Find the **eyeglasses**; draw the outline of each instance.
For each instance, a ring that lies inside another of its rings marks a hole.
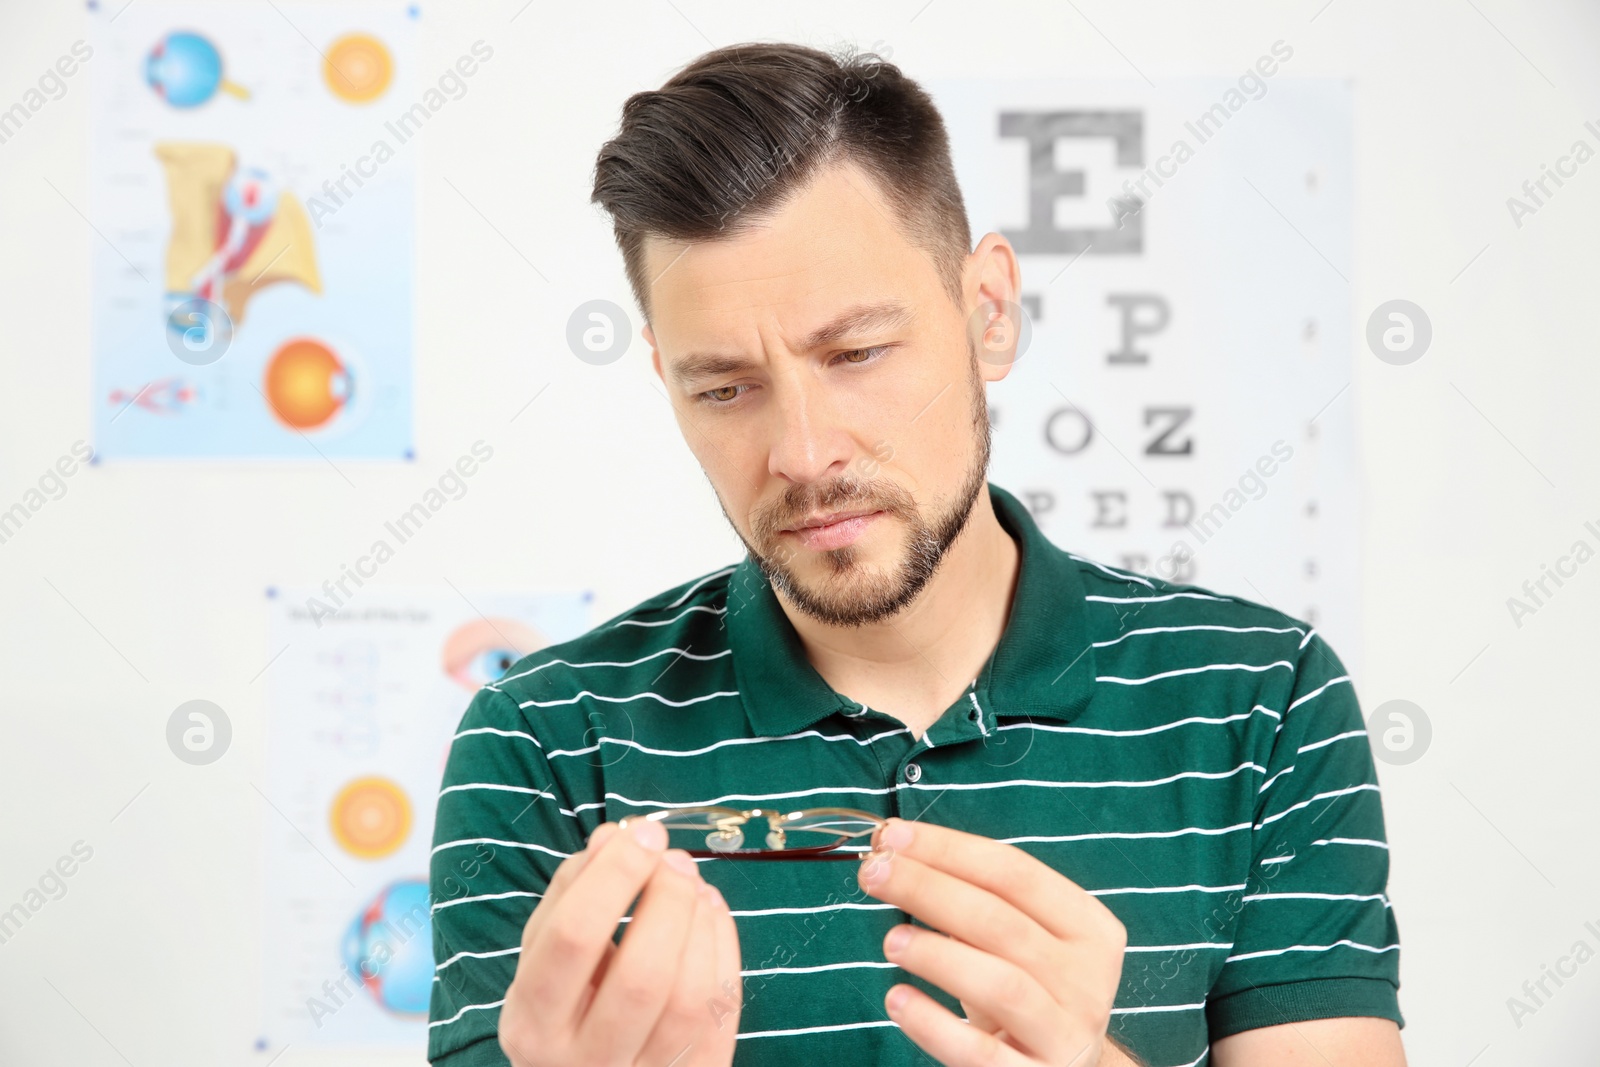
[[[873,813],[849,808],[814,808],[785,813],[760,808],[743,810],[718,805],[669,809],[622,818],[617,825],[623,829],[638,818],[661,822],[668,831],[668,848],[680,848],[693,857],[766,860],[849,860],[858,858],[859,852],[839,850],[848,840],[869,836],[887,820]],[[767,822],[766,849],[743,849],[744,824],[757,817]],[[709,831],[703,838],[705,848],[685,846],[700,842],[698,831]]]

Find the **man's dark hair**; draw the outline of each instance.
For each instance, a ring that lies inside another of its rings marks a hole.
[[[896,213],[905,239],[928,252],[951,299],[959,303],[961,263],[972,247],[963,199],[954,174],[944,121],[926,91],[877,54],[845,47],[837,55],[793,43],[741,43],[704,53],[656,90],[635,93],[624,102],[619,132],[598,152],[592,198],[610,214],[630,286],[646,321],[651,317],[644,263],[645,237],[693,241],[732,237],[771,216],[823,167],[848,159],[872,176]]]

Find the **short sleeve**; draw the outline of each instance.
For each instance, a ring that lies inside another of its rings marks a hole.
[[[1389,854],[1376,771],[1356,694],[1342,662],[1315,630],[1309,630],[1299,649],[1291,687],[1274,710],[1278,715],[1253,824],[1253,857],[1235,929],[1235,941],[1206,1003],[1212,1041],[1244,1030],[1307,1020],[1352,1016],[1378,1016],[1404,1026],[1398,1005],[1398,930],[1386,891]]]
[[[472,698],[452,742],[441,786],[430,866],[430,889],[435,976],[430,1005],[427,1053],[429,1061],[442,1067],[479,1067],[508,1064],[497,1038],[499,1010],[517,966],[523,929],[559,864],[586,843],[576,815],[552,773],[543,748],[514,699],[499,690],[483,688]]]

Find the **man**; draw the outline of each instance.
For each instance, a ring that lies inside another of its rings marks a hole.
[[[986,345],[996,311],[1018,302],[1021,272],[1011,246],[991,232],[973,250],[941,120],[925,94],[891,65],[777,43],[719,49],[625,106],[620,133],[600,152],[594,197],[611,213],[657,376],[747,558],[662,592],[577,639],[531,654],[473,698],[454,741],[439,804],[432,874],[435,961],[429,1056],[437,1064],[857,1065],[1400,1065],[1397,931],[1386,896],[1387,848],[1372,759],[1352,685],[1333,651],[1309,625],[1254,602],[1108,567],[1051,545],[1012,495],[986,481],[990,439],[984,387],[1010,370]],[[693,859],[705,836],[668,835],[645,814],[701,804],[776,810],[852,807],[889,819],[851,863]]]

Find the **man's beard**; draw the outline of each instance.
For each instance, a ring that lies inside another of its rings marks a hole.
[[[973,426],[978,445],[977,454],[950,507],[931,522],[924,521],[911,494],[891,481],[868,481],[850,471],[826,483],[790,486],[777,501],[752,516],[752,536],[758,545],[771,547],[761,552],[729,521],[767,581],[801,611],[823,623],[839,626],[859,626],[889,619],[918,596],[968,522],[980,492],[985,490],[992,438],[985,391],[973,357],[969,382]],[[856,544],[814,553],[830,572],[822,589],[806,586],[789,565],[798,553],[784,546],[779,532],[816,511],[858,510],[864,508],[884,511],[883,521],[900,519],[910,534],[904,554],[885,575],[862,568]]]

